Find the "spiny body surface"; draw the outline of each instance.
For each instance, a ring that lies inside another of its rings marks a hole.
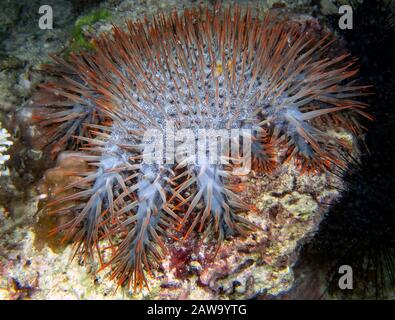
[[[55,230],[76,243],[76,253],[93,260],[96,251],[103,267],[110,265],[119,284],[132,284],[134,289],[141,289],[147,282],[145,273],[158,266],[166,251],[166,241],[188,237],[192,231],[201,232],[219,246],[226,236],[245,234],[256,227],[239,214],[252,208],[235,194],[243,189],[238,175],[243,174],[241,158],[250,160],[254,169],[269,174],[285,161],[294,161],[301,172],[315,173],[319,171],[345,169],[348,154],[352,153],[347,143],[328,134],[329,130],[346,130],[359,137],[363,130],[357,121],[366,105],[353,99],[363,94],[365,87],[356,85],[352,79],[357,72],[347,54],[329,58],[328,49],[332,43],[328,34],[319,40],[302,31],[298,23],[278,21],[269,15],[260,18],[250,10],[236,7],[186,10],[183,14],[159,15],[151,21],[128,22],[126,30],[114,26],[112,32],[95,39],[96,53],[75,55],[67,61],[56,58],[57,65],[48,68],[58,81],[43,85],[35,100],[34,117],[47,132],[47,139],[43,145],[55,155],[65,149],[79,151],[59,156],[61,160],[66,157],[84,164],[65,173],[76,180],[55,193],[55,200],[48,204],[51,214],[62,218],[63,223]],[[194,143],[203,129],[213,132],[228,132],[229,143],[243,144],[250,140],[251,159],[244,149],[237,158],[228,148],[220,154],[222,162],[212,163],[209,157],[210,146],[205,143],[199,151]],[[149,148],[145,133],[149,130],[173,142],[159,154],[165,158],[174,151],[176,161],[148,162],[143,157],[157,152]],[[101,256],[100,240],[108,240],[113,256],[107,261]],[[230,131],[243,128],[243,134],[235,137]],[[169,123],[175,128],[168,131]]]

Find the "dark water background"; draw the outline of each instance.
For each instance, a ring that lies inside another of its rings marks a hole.
[[[373,84],[374,94],[367,99],[369,111],[376,119],[367,125],[366,145],[368,149],[356,171],[350,171],[347,177],[348,187],[339,203],[330,209],[313,240],[303,248],[303,252],[296,269],[298,285],[282,298],[334,298],[357,299],[393,299],[395,284],[395,168],[394,164],[395,140],[395,1],[375,1],[369,0],[358,6],[354,13],[354,29],[342,31],[337,27],[337,16],[330,19],[332,28],[338,31],[346,39],[350,52],[359,59],[361,83]],[[340,275],[338,271],[341,265],[350,265],[353,269],[354,290],[340,290],[338,284]]]

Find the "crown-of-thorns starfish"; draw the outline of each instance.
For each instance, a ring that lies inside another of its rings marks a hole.
[[[125,30],[114,25],[111,33],[95,38],[96,52],[73,55],[66,61],[56,58],[56,65],[46,68],[58,80],[43,85],[35,100],[34,117],[47,132],[43,147],[49,148],[54,155],[63,150],[80,150],[72,156],[86,162],[85,169],[67,173],[79,177],[64,188],[49,205],[52,214],[68,218],[53,232],[62,232],[66,240],[75,241],[77,253],[93,260],[96,250],[103,267],[111,265],[113,274],[120,285],[131,284],[136,291],[147,283],[146,273],[157,267],[166,252],[166,242],[169,237],[178,240],[178,233],[185,238],[194,230],[210,237],[218,247],[227,235],[247,234],[254,226],[239,214],[251,208],[236,195],[241,186],[234,172],[240,161],[228,153],[222,154],[225,163],[213,164],[208,161],[208,153],[205,149],[199,161],[185,154],[185,144],[176,139],[175,148],[179,161],[175,163],[145,163],[143,156],[147,149],[144,133],[153,129],[166,135],[166,124],[172,120],[177,133],[187,130],[196,135],[202,129],[222,130],[247,129],[251,143],[251,161],[253,169],[269,173],[286,161],[294,161],[301,172],[315,172],[347,167],[347,154],[352,153],[347,143],[328,134],[329,129],[343,129],[359,137],[363,131],[357,120],[359,116],[369,117],[363,110],[366,105],[353,99],[365,93],[365,87],[355,84],[356,66],[346,53],[333,58],[327,54],[333,41],[329,33],[318,40],[302,30],[299,23],[279,21],[268,13],[262,18],[250,9],[235,6],[185,10],[183,14],[158,15],[151,21],[128,22]],[[107,238],[114,253],[109,261],[103,261],[98,242]]]

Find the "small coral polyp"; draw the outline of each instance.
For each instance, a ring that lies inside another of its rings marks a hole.
[[[234,6],[185,10],[181,15],[175,12],[169,15],[159,14],[151,21],[128,22],[125,29],[114,26],[111,32],[94,39],[96,52],[71,55],[66,61],[59,58],[46,70],[58,80],[43,85],[35,100],[34,118],[47,132],[43,148],[55,155],[64,150],[58,161],[70,161],[83,164],[62,171],[64,176],[73,177],[72,181],[51,193],[48,210],[62,222],[53,232],[63,234],[66,240],[75,242],[76,253],[88,260],[98,259],[103,268],[109,266],[119,285],[131,285],[135,291],[147,285],[147,274],[160,265],[161,258],[167,254],[166,242],[184,240],[193,232],[200,233],[218,248],[226,237],[247,235],[250,231],[259,227],[243,218],[243,212],[254,209],[236,194],[242,186],[236,170],[241,161],[228,153],[222,154],[226,162],[213,164],[208,161],[208,150],[204,150],[203,159],[187,158],[183,141],[175,140],[175,151],[181,161],[174,163],[145,163],[143,156],[147,149],[144,133],[153,129],[165,133],[167,121],[173,121],[177,133],[187,129],[196,135],[202,129],[224,130],[245,129],[250,133],[252,170],[270,175],[287,161],[294,161],[302,173],[316,174],[324,171],[345,170],[349,156],[355,152],[348,143],[329,134],[330,130],[351,132],[357,139],[363,132],[357,118],[369,116],[363,111],[367,105],[354,99],[366,93],[366,87],[357,85],[353,79],[358,71],[349,55],[332,56],[329,49],[333,42],[330,33],[317,39],[297,22],[281,21],[269,13],[260,18],[259,13],[247,8]],[[111,258],[104,258],[101,241],[110,244]]]

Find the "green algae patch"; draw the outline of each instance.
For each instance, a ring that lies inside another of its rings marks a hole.
[[[105,9],[99,9],[77,19],[71,33],[72,37],[71,43],[69,48],[66,53],[66,56],[73,52],[90,51],[94,51],[95,47],[93,43],[90,39],[87,39],[84,33],[92,29],[92,25],[99,21],[105,21],[109,19],[111,15],[109,11]]]

